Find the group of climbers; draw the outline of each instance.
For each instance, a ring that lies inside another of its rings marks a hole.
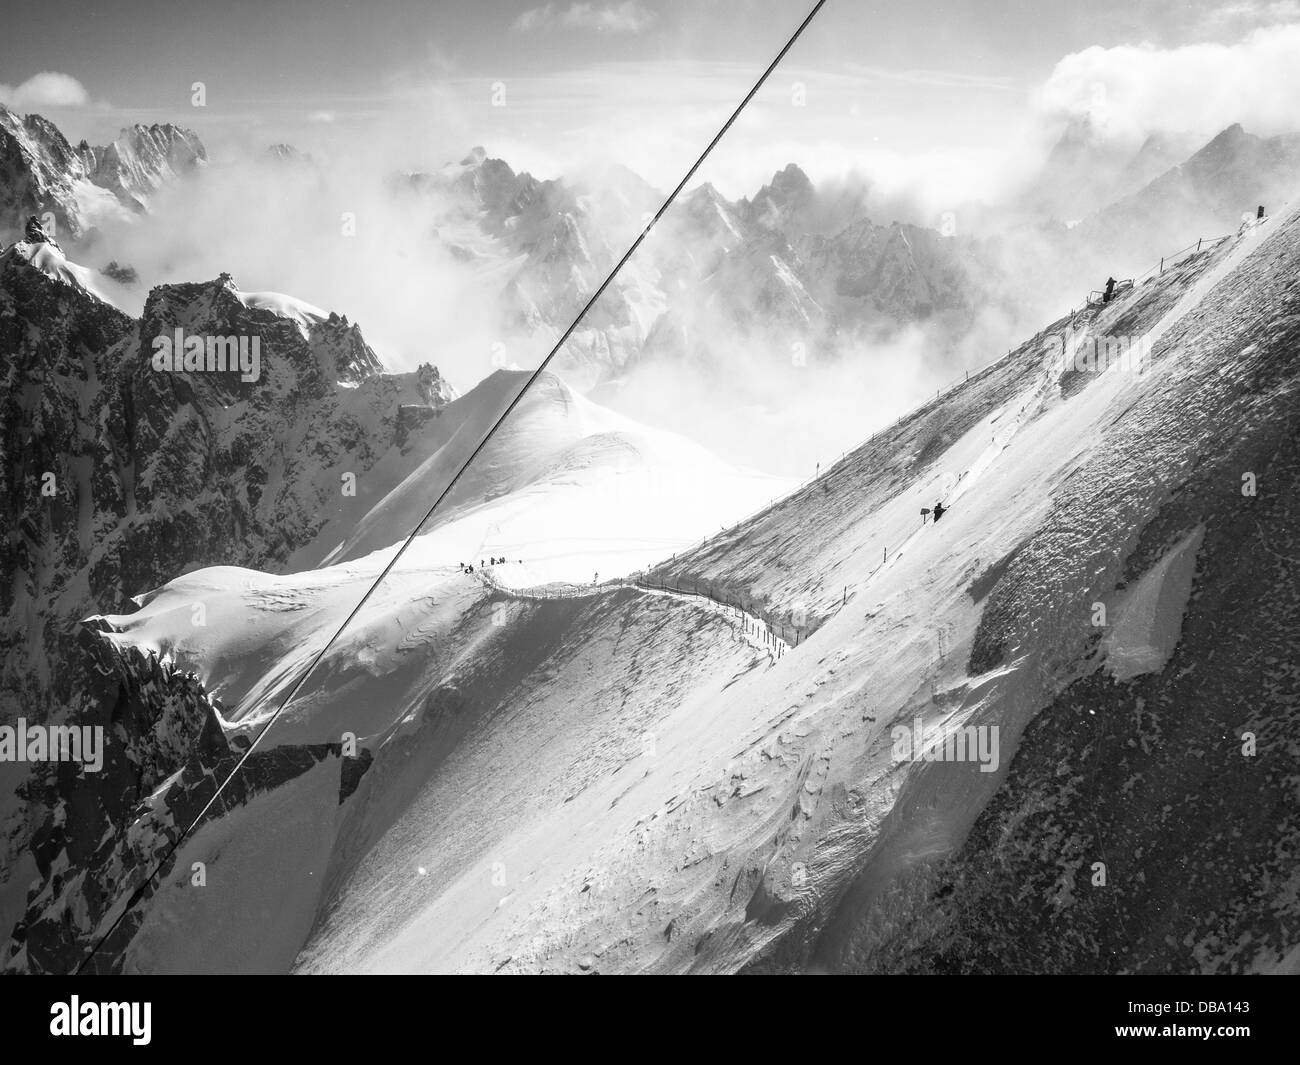
[[[485,565],[490,566],[501,564],[505,564],[509,561],[504,557],[489,557],[485,564],[484,559],[480,559],[479,568],[484,569]],[[461,562],[457,564],[460,571],[466,573],[474,573],[474,567]],[[516,561],[522,565],[522,558]]]

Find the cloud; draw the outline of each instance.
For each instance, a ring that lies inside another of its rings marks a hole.
[[[0,102],[20,111],[36,108],[82,107],[89,103],[89,96],[83,85],[75,78],[66,74],[46,71],[36,74],[18,86],[0,85]]]
[[[656,20],[655,14],[634,0],[622,0],[622,2],[601,4],[585,2],[570,3],[567,8],[551,3],[527,10],[518,16],[511,25],[513,29],[520,32],[554,28],[587,29],[610,33],[639,33],[649,28]]]
[[[1227,33],[1238,36],[1244,31],[1263,26],[1300,22],[1300,0],[1233,0],[1211,9],[1202,16],[1199,29],[1200,34],[1216,38]]]
[[[1089,115],[1098,127],[1116,137],[1139,138],[1154,130],[1181,130],[1212,134],[1237,121],[1258,134],[1295,130],[1300,112],[1300,79],[1296,75],[1296,58],[1300,53],[1300,24],[1258,28],[1234,44],[1200,43],[1164,49],[1147,44],[1090,48],[1061,58],[1038,94],[1038,105],[1048,117],[1061,118]]]
[[[844,64],[844,69],[850,73],[861,77],[866,84],[873,81],[897,83],[910,86],[942,89],[1012,91],[1017,88],[1013,78],[1001,75],[974,75],[942,70],[920,69],[893,70],[881,67],[848,62]]]

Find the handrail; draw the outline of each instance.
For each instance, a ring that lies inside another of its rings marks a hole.
[[[740,604],[699,589],[697,582],[690,590],[650,581],[643,570],[633,573],[629,579],[616,579],[588,586],[572,584],[563,589],[544,590],[551,586],[529,589],[516,589],[505,586],[491,574],[480,569],[473,572],[491,590],[511,597],[535,601],[585,598],[622,587],[640,590],[652,590],[680,596],[706,599],[717,605],[733,611],[745,621],[747,633],[749,622],[763,627],[763,642],[775,659],[780,659],[789,649],[792,643],[778,632],[770,619],[750,612]],[[800,629],[790,626],[795,629],[794,645],[800,643]]]

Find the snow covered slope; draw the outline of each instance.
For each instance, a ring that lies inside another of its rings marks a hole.
[[[509,577],[515,584],[590,580],[593,573],[624,574],[697,542],[700,537],[788,490],[788,481],[733,469],[683,437],[641,426],[578,395],[554,374],[544,373],[476,461],[424,533],[439,533],[425,551],[440,551],[443,558],[470,562],[484,556],[504,556],[523,566]],[[430,456],[376,503],[324,562],[352,560],[405,539],[527,378],[527,373],[498,371],[465,396],[448,404],[420,445]]]
[[[512,590],[508,564],[487,580],[413,548],[266,738],[268,753],[360,746],[367,769],[334,804],[335,773],[299,783],[202,826],[177,856],[177,871],[230,856],[228,889],[196,894],[179,871],[164,879],[119,962],[135,970],[260,968],[314,971],[735,971],[739,969],[965,971],[1244,970],[1283,966],[1300,938],[1286,858],[1299,842],[1290,816],[1299,683],[1291,650],[1299,633],[1296,396],[1300,381],[1300,216],[1288,215],[1190,260],[1107,306],[1054,325],[763,513],[656,568],[651,577],[696,587],[771,621],[792,646],[783,656],[764,653],[739,611],[623,585]],[[111,624],[120,654],[153,649],[221,692],[235,747],[357,600],[382,553],[288,577],[206,570],[175,581]],[[982,728],[981,757],[945,762],[900,757],[899,737],[919,727],[926,736]],[[1110,370],[1088,361],[1091,344],[1133,340],[1135,358]],[[277,933],[255,914],[272,899],[294,915]],[[195,636],[188,620],[202,601],[215,634]],[[467,501],[429,543],[476,512]],[[921,517],[937,500],[949,508],[938,524]],[[287,847],[284,825],[314,825]]]
[[[105,303],[124,310],[119,304],[120,292],[112,291],[119,288],[112,280],[101,276],[97,277],[92,271],[68,259],[61,246],[54,240],[46,238],[38,241],[25,240],[17,242],[0,252],[2,256],[21,259],[49,278],[88,294]]]
[[[493,586],[591,585],[596,577],[621,577],[674,551],[688,549],[706,535],[789,489],[786,481],[732,469],[682,438],[638,426],[575,395],[559,378],[546,373],[511,416],[439,514],[418,537],[391,580],[327,661],[326,671],[364,661],[380,676],[397,667],[408,642],[406,626],[446,594],[457,607],[443,605],[418,627],[454,630],[482,593],[480,582],[459,571],[462,561],[478,569],[491,556],[507,560],[490,568]],[[105,618],[118,648],[134,648],[195,674],[232,720],[253,726],[282,687],[291,682],[369,586],[527,375],[502,371],[442,411],[423,447],[433,454],[377,502],[352,536],[314,571],[274,576],[233,568],[198,570],[140,598],[142,610]],[[349,726],[371,735],[405,713],[402,690],[369,699],[375,714],[359,727],[352,692],[322,690],[310,713],[289,713],[301,733],[284,721],[276,731],[318,741]],[[184,624],[197,602],[203,604],[204,626]],[[372,471],[381,484],[392,462]]]

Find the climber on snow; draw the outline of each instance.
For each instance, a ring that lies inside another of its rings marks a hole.
[[[936,523],[946,511],[946,509],[941,502],[936,502],[933,511],[933,517]]]

